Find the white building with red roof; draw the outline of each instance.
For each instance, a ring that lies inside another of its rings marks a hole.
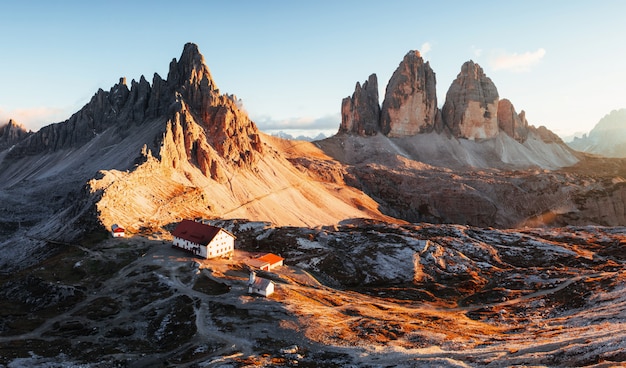
[[[219,257],[224,257],[232,255],[234,251],[234,245],[236,237],[225,229],[190,220],[182,220],[172,232],[173,240],[173,246],[181,248],[191,252],[205,259]]]
[[[111,227],[111,233],[113,237],[125,237],[125,229],[120,226],[116,224],[113,224]]]

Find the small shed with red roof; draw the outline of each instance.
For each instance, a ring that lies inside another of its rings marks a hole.
[[[173,246],[187,250],[198,256],[208,259],[208,258],[223,257],[232,255],[234,251],[235,236],[231,233],[224,229],[203,223],[190,220],[182,220],[172,232],[173,240]]]
[[[113,237],[125,237],[125,229],[122,227],[116,224],[113,224],[111,227],[111,233]]]
[[[256,258],[252,259],[248,262],[249,265],[255,268],[266,271],[270,271],[275,268],[283,265],[284,259],[281,257],[272,253],[266,253]]]

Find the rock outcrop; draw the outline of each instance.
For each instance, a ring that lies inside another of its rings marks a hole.
[[[374,135],[380,131],[380,110],[377,78],[376,74],[372,74],[362,85],[357,82],[353,95],[343,99],[341,108],[342,120],[339,131],[341,133],[357,134],[363,136]]]
[[[471,60],[463,64],[461,71],[451,85],[447,93],[445,103],[442,110],[443,122],[456,138],[483,139],[494,137],[499,131],[497,114],[498,114],[499,95],[496,87],[480,66]]]
[[[390,137],[412,136],[419,133],[432,131],[435,125],[438,112],[436,92],[436,80],[435,75],[428,62],[424,62],[418,51],[409,51],[393,74],[387,86],[384,100],[381,109],[381,128],[383,133]]]
[[[161,154],[167,155],[167,159],[172,161],[175,165],[178,160],[188,160],[197,165],[204,174],[215,180],[222,181],[226,179],[224,175],[224,165],[233,165],[237,167],[251,167],[259,157],[256,153],[263,152],[257,127],[238,106],[238,101],[234,95],[222,95],[216,86],[203,57],[195,44],[189,43],[185,47],[179,61],[172,60],[167,80],[167,90],[174,96],[173,115],[168,122],[163,140],[172,144],[162,146]],[[184,147],[184,151],[180,151],[180,147]]]
[[[499,128],[511,137],[521,143],[522,143],[527,139],[528,133],[528,122],[525,117],[525,112],[521,111],[518,115],[513,105],[508,99],[501,99],[498,104],[497,116]]]
[[[0,125],[0,151],[1,151],[14,145],[25,139],[27,137],[33,133],[28,131],[20,124],[11,119],[10,119],[8,123],[4,125]]]

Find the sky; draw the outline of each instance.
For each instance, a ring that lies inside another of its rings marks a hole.
[[[339,128],[341,100],[353,93],[357,81],[363,83],[371,73],[377,73],[381,104],[387,82],[408,50],[419,50],[436,74],[438,105],[443,106],[446,93],[465,61],[472,60],[481,66],[497,87],[500,97],[510,99],[519,113],[523,109],[530,124],[547,127],[561,136],[590,131],[601,118],[615,109],[626,108],[626,0],[580,1],[576,0],[476,1],[363,0],[267,1],[132,1],[25,1],[0,2],[0,125],[12,118],[34,131],[45,125],[65,120],[87,103],[99,88],[108,90],[123,77],[138,80],[143,74],[151,82],[154,72],[166,79],[170,60],[180,57],[184,44],[191,41],[197,44],[221,92],[237,95],[259,128],[270,133],[282,130],[294,135],[334,134]]]

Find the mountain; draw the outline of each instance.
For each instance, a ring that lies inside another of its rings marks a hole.
[[[288,133],[283,131],[278,131],[280,132],[274,133],[271,135],[282,139],[291,140],[307,141],[309,142],[319,140],[326,138],[327,138],[325,134],[321,132],[315,136],[314,137],[302,135],[299,135],[296,137]]]
[[[574,149],[585,152],[602,155],[608,157],[626,157],[626,109],[621,109],[612,111],[601,119],[589,133],[581,138],[575,138],[567,144]]]
[[[320,168],[303,172],[281,152],[290,148],[293,144],[263,134],[239,107],[235,96],[220,93],[196,44],[186,44],[179,60],[172,60],[166,80],[155,74],[151,85],[142,75],[139,82],[132,81],[129,89],[124,77],[108,91],[99,90],[85,106],[66,121],[44,127],[0,154],[0,222],[5,240],[0,242],[0,249],[15,249],[16,240],[23,251],[2,259],[3,266],[21,266],[38,261],[40,252],[48,241],[65,242],[74,240],[119,224],[134,233],[159,228],[182,218],[209,217],[247,218],[269,221],[279,225],[301,225],[314,226],[335,223],[347,218],[370,217],[395,221],[379,212],[377,203],[363,193],[344,184],[342,167],[313,146],[296,148],[302,157],[315,157],[320,163]]]
[[[389,82],[380,116],[394,116],[385,128],[380,120],[372,119],[379,127],[374,134],[364,134],[362,128],[373,122],[362,119],[352,120],[352,130],[340,129],[338,135],[315,143],[327,154],[345,165],[349,174],[347,183],[362,190],[377,201],[383,213],[412,222],[454,223],[482,226],[512,227],[543,224],[557,225],[594,224],[613,226],[626,224],[626,213],[623,206],[626,190],[623,185],[626,177],[620,161],[606,161],[578,153],[570,148],[555,134],[543,126],[537,128],[528,123],[525,111],[517,112],[512,102],[499,96],[496,86],[479,65],[471,61],[464,63],[460,72],[449,88],[442,110],[433,110],[437,100],[433,93],[435,82],[434,73],[417,52],[411,51],[405,56]],[[363,90],[358,83],[350,104],[362,111],[373,111],[379,102],[359,97]],[[367,101],[373,101],[374,107],[368,110]]]
[[[496,86],[479,65],[471,61],[464,63],[456,79],[451,83],[441,110],[437,108],[436,77],[428,62],[424,62],[419,52],[412,50],[407,53],[388,82],[382,107],[379,107],[376,75],[372,74],[362,86],[358,82],[352,96],[342,100],[342,120],[339,130],[340,139],[381,134],[389,138],[385,151],[394,152],[400,146],[405,157],[432,165],[454,168],[523,168],[538,167],[546,169],[554,169],[572,165],[578,161],[577,155],[566,146],[558,136],[544,127],[537,128],[529,124],[524,111],[517,113],[512,103],[506,99],[500,99]],[[441,155],[444,151],[452,153]]]
[[[418,51],[410,51],[405,56],[388,83],[384,100],[380,111],[376,92],[370,86],[377,86],[377,78],[373,73],[362,87],[358,82],[354,94],[342,101],[342,120],[337,140],[361,140],[357,137],[370,137],[380,133],[387,138],[370,139],[372,144],[357,145],[376,151],[395,152],[409,159],[436,166],[442,166],[454,169],[479,168],[483,169],[522,168],[537,167],[550,170],[573,165],[579,160],[576,154],[564,144],[559,137],[544,127],[537,128],[528,124],[524,110],[518,114],[509,99],[500,99],[496,86],[479,65],[471,61],[464,63],[456,79],[451,83],[442,110],[437,109],[436,83],[435,75],[428,62],[424,62]],[[334,150],[333,156],[343,162],[353,162],[349,157],[355,152],[346,149],[343,155]],[[361,152],[353,156],[363,159],[376,157],[377,153]]]
[[[613,159],[571,151],[545,127],[533,128],[508,100],[498,97],[496,87],[477,64],[466,62],[451,89],[444,113],[433,107],[434,74],[416,51],[405,56],[387,89],[384,104],[379,110],[373,75],[341,104],[346,118],[336,136],[314,142],[292,141],[261,134],[234,95],[220,93],[196,44],[186,44],[180,57],[171,61],[166,80],[155,74],[150,84],[144,77],[127,85],[125,77],[107,91],[101,90],[71,118],[28,134],[14,124],[2,130],[5,146],[0,151],[0,366],[92,366],[96,367],[209,366],[401,366],[614,366],[626,361],[625,315],[626,159]],[[236,250],[231,258],[203,260],[172,246],[171,231],[182,218],[197,218],[237,235]],[[282,255],[285,265],[270,272],[256,270],[259,276],[275,282],[276,293],[267,299],[247,294],[251,260],[266,251]],[[111,238],[107,232],[115,223],[127,229],[128,238]]]

